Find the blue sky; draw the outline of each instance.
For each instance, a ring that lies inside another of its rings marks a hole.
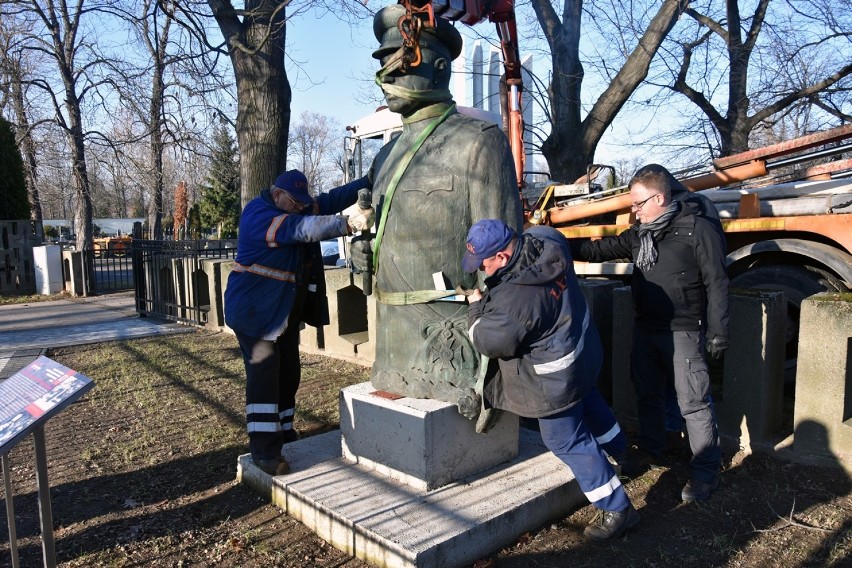
[[[380,92],[377,87],[368,83],[378,67],[371,55],[377,42],[372,32],[372,20],[363,22],[361,26],[353,28],[328,13],[321,20],[312,12],[299,15],[289,22],[287,32],[288,74],[293,90],[291,109],[295,120],[305,110],[333,117],[343,126],[354,123],[357,119],[375,110]],[[367,93],[371,93],[376,100],[369,102]]]

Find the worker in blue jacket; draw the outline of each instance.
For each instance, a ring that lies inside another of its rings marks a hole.
[[[246,415],[250,449],[253,461],[262,470],[272,475],[289,473],[289,466],[282,455],[282,445],[297,438],[293,425],[296,393],[300,383],[299,332],[301,322],[318,327],[329,323],[320,241],[367,229],[372,224],[372,210],[362,210],[351,216],[335,215],[356,202],[359,189],[370,188],[372,184],[368,176],[314,197],[309,192],[306,176],[298,170],[289,170],[278,176],[273,185],[247,204],[241,215],[235,265],[228,279],[225,295],[225,322],[236,333],[246,368]]]
[[[538,419],[544,445],[571,468],[579,486],[591,503],[603,511],[598,520],[585,528],[584,535],[597,541],[620,537],[640,520],[607,456],[620,457],[626,452],[627,441],[612,412],[594,385],[604,356],[602,345],[576,277],[567,241],[559,232],[550,227],[532,227],[519,236],[501,220],[485,219],[474,224],[469,231],[462,266],[466,272],[484,271],[486,291],[473,290],[469,296],[469,336],[477,351],[490,359],[483,392],[484,406],[507,410],[520,416]]]

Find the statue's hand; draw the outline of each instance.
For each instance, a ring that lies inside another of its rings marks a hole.
[[[365,272],[371,272],[373,257],[373,249],[374,238],[369,238],[366,234],[352,239],[350,250],[350,260],[352,268],[356,273]]]
[[[461,415],[470,420],[476,420],[479,414],[481,407],[481,397],[472,389],[467,389],[459,397],[456,404],[459,412]]]

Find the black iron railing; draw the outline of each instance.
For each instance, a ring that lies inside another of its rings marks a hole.
[[[166,241],[134,239],[131,246],[132,268],[135,292],[136,310],[142,315],[149,315],[196,325],[207,323],[207,316],[210,309],[210,288],[207,275],[202,268],[202,261],[206,259],[223,259],[236,257],[236,248],[231,241],[204,240]]]
[[[82,257],[84,269],[86,291],[87,295],[91,295],[134,289],[134,278],[131,254],[129,249],[115,252],[98,249],[88,249],[83,251]]]

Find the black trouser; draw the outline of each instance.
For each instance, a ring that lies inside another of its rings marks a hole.
[[[286,430],[292,430],[296,394],[301,380],[301,369],[299,355],[299,324],[289,327],[276,341],[255,338],[236,333],[243,357],[247,375],[246,390],[246,416],[251,456],[256,459],[272,459],[280,456]]]
[[[640,429],[639,445],[642,449],[657,455],[662,453],[666,443],[665,420],[666,405],[665,396],[666,386],[672,383],[677,394],[677,401],[685,422],[693,457],[690,463],[692,478],[703,481],[711,481],[718,473],[721,466],[721,455],[717,425],[710,394],[710,379],[704,355],[704,333],[697,331],[648,331],[637,327],[634,331],[631,364],[631,374],[637,396],[638,414]]]

